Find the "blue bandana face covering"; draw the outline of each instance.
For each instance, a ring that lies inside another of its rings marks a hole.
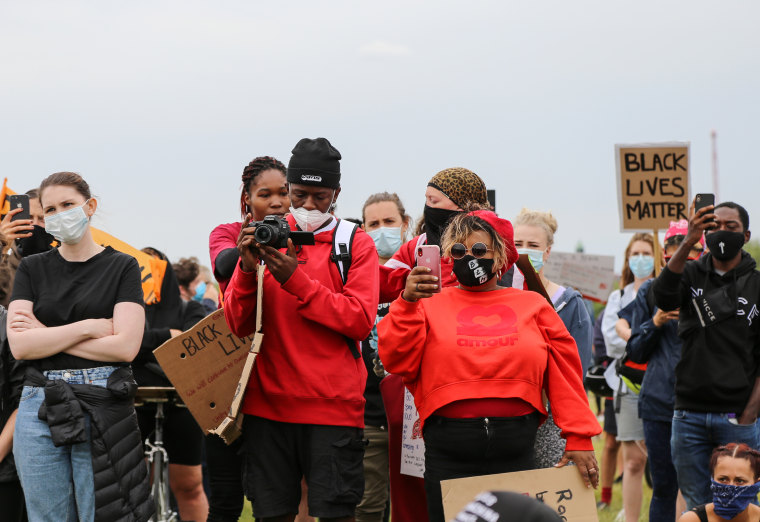
[[[635,277],[641,279],[649,277],[652,273],[654,269],[654,260],[653,256],[643,255],[629,256],[629,266]]]
[[[730,520],[746,509],[750,502],[757,497],[758,491],[760,491],[760,482],[744,486],[740,486],[724,484],[711,480],[711,489],[713,494],[714,512],[724,519]]]

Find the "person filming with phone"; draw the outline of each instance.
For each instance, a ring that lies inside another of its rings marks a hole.
[[[758,297],[760,293],[760,274],[753,259],[742,247],[750,240],[749,215],[743,207],[733,202],[701,205],[710,195],[698,194],[695,201],[698,210],[692,209],[686,236],[653,285],[656,306],[665,311],[680,309],[678,333],[683,343],[681,361],[676,365],[675,398],[671,441],[673,462],[688,510],[710,501],[710,456],[715,446],[732,442],[742,442],[758,448],[757,416],[760,409],[760,319],[758,311]],[[709,252],[697,260],[688,261],[690,253],[704,235]]]
[[[10,210],[0,221],[0,305],[8,307],[11,295],[15,273],[23,257],[51,250],[54,237],[45,231],[44,215],[38,195],[38,189],[32,189],[23,194],[9,196]]]
[[[573,460],[587,485],[597,486],[599,475],[591,438],[602,430],[590,409],[583,385],[581,364],[575,342],[547,300],[537,293],[498,286],[500,275],[518,260],[511,222],[482,209],[454,216],[442,237],[442,255],[453,260],[453,270],[459,285],[441,288],[439,277],[431,275],[431,268],[419,264],[410,271],[403,294],[391,304],[389,314],[378,324],[379,354],[388,372],[400,375],[413,395],[420,417],[425,445],[425,481],[430,522],[444,521],[440,481],[454,478],[534,469],[534,445],[537,428],[547,417],[541,391],[546,390],[556,422],[568,444],[558,467]]]
[[[263,342],[247,387],[243,407],[243,478],[245,493],[252,501],[255,518],[266,521],[292,521],[298,511],[303,476],[308,484],[309,514],[324,521],[353,521],[356,506],[363,496],[364,480],[362,465],[364,449],[364,390],[367,373],[358,345],[373,329],[378,303],[378,255],[373,240],[354,224],[336,219],[331,213],[340,191],[340,153],[325,138],[304,139],[294,147],[287,171],[291,213],[285,218],[269,215],[262,222],[251,223],[252,216],[247,214],[238,241],[240,258],[225,292],[224,314],[232,332],[241,337],[251,335],[256,328],[257,271],[261,261],[266,267],[263,282]]]

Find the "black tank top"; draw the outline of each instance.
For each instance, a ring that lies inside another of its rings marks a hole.
[[[708,522],[708,519],[706,511],[706,505],[699,505],[701,506],[697,506],[691,510],[692,512],[696,513],[699,518],[700,522]]]

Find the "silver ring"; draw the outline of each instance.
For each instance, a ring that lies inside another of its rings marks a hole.
[[[589,473],[596,473],[599,471],[595,468],[593,468],[589,470]]]
[[[415,286],[415,290],[419,292],[420,291],[419,287],[419,283],[416,283]]]

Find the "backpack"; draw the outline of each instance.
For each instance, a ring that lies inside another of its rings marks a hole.
[[[346,283],[351,263],[351,249],[354,238],[359,225],[345,220],[338,219],[333,235],[331,259],[336,265],[341,276],[342,284]],[[344,337],[352,356],[356,359],[362,358],[356,341],[345,336]]]

